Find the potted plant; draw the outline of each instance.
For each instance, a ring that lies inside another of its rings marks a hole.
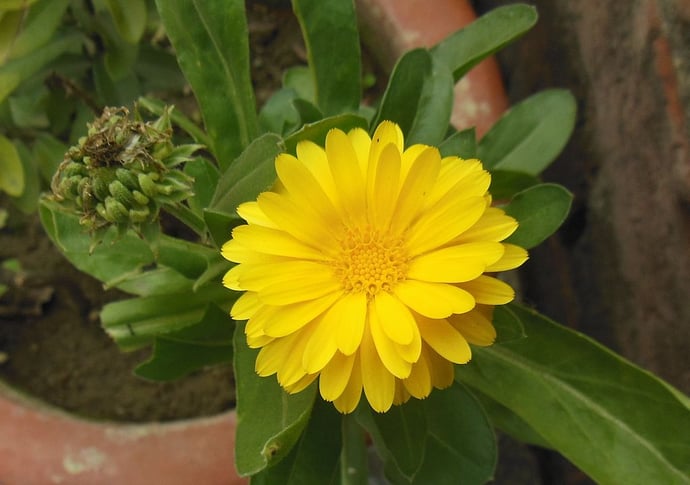
[[[158,2],[160,14],[204,117],[205,131],[154,102],[141,101],[158,119],[147,122],[121,109],[110,110],[90,125],[89,135],[68,151],[53,180],[53,195],[42,200],[40,211],[45,230],[75,266],[135,296],[106,306],[100,316],[106,330],[125,350],[153,344],[153,355],[136,370],[143,377],[166,379],[203,365],[234,360],[238,399],[235,461],[238,471],[259,483],[367,482],[367,436],[371,437],[389,480],[398,483],[482,483],[490,479],[496,462],[494,426],[524,441],[559,450],[598,482],[683,482],[687,477],[677,432],[688,420],[687,399],[669,386],[583,336],[562,327],[521,304],[509,303],[515,296],[510,285],[492,274],[521,266],[529,250],[553,232],[567,215],[571,197],[561,186],[540,183],[538,176],[564,146],[574,123],[574,102],[566,91],[541,93],[513,107],[477,142],[474,129],[458,130],[450,126],[452,85],[475,64],[530,28],[536,20],[535,10],[521,4],[498,9],[429,49],[413,49],[398,59],[381,102],[374,107],[360,107],[360,60],[354,8],[350,1],[317,2],[305,0],[292,3],[306,38],[309,68],[289,70],[284,85],[256,115],[248,69],[243,2]],[[197,234],[188,240],[164,234],[157,217],[164,210]],[[171,137],[173,123],[186,130],[192,142],[179,145]],[[662,407],[664,418],[650,424],[648,414]]]

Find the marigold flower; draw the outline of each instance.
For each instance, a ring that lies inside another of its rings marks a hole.
[[[248,223],[233,229],[233,238],[222,247],[224,257],[238,264],[225,274],[224,286],[244,293],[230,310],[234,319],[247,321],[245,330],[249,347],[260,348],[255,371],[262,376],[277,374],[278,383],[289,393],[299,392],[318,378],[321,396],[345,414],[355,410],[363,390],[372,408],[380,413],[413,397],[424,399],[433,389],[451,386],[454,377],[453,364],[467,363],[471,357],[471,345],[490,346],[497,336],[491,320],[493,306],[507,303],[515,297],[510,285],[485,273],[517,268],[528,258],[525,249],[503,242],[517,227],[517,222],[498,208],[491,207],[490,175],[478,160],[464,160],[454,156],[442,158],[437,148],[418,144],[405,149],[402,132],[394,122],[382,122],[371,139],[362,128],[345,133],[335,128],[328,133],[324,149],[309,140],[298,143],[295,156],[283,153],[274,160],[279,180],[273,190],[259,195],[258,200],[242,204],[237,211]]]

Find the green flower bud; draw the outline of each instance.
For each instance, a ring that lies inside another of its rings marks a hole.
[[[109,184],[109,191],[112,196],[126,207],[131,207],[137,203],[131,191],[124,186],[119,180],[115,180]]]
[[[132,190],[132,195],[137,203],[141,205],[148,205],[150,201],[150,198],[145,195],[141,192],[137,190]]]
[[[129,217],[129,213],[126,207],[120,202],[113,197],[107,197],[105,201],[105,211],[108,216],[106,219],[112,222],[124,223],[128,222]]]
[[[140,173],[138,176],[138,180],[141,190],[145,195],[149,197],[154,198],[159,194],[158,186],[155,182],[151,174]]]
[[[132,190],[139,190],[139,183],[136,175],[133,171],[122,168],[118,168],[115,172],[117,179],[129,189]]]
[[[94,236],[102,235],[109,225],[116,224],[120,234],[129,229],[141,232],[143,226],[154,222],[162,206],[182,202],[191,196],[193,179],[177,167],[189,160],[200,145],[187,145],[175,146],[172,142],[172,132],[169,107],[156,121],[145,123],[136,113],[133,119],[126,108],[106,108],[101,116],[88,126],[87,136],[80,138],[77,145],[69,148],[51,183],[53,199],[65,208],[79,214],[81,223],[89,228]]]

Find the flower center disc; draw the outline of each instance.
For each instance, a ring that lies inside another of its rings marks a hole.
[[[341,241],[341,252],[335,263],[336,276],[341,280],[345,290],[351,292],[366,292],[368,296],[372,296],[381,291],[391,291],[397,282],[405,279],[407,270],[408,262],[403,246],[403,240],[399,237],[393,237],[386,233],[382,234],[370,227],[347,229],[344,237]]]

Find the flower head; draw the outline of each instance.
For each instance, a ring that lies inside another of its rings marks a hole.
[[[79,140],[78,144],[69,149],[52,180],[51,185],[54,200],[81,216],[80,222],[94,233],[113,225],[123,230],[130,228],[137,230],[143,225],[154,222],[162,204],[181,201],[191,196],[192,179],[183,172],[175,167],[190,159],[190,155],[200,147],[199,145],[183,145],[175,147],[172,142],[172,130],[170,124],[170,108],[166,109],[161,117],[151,123],[145,123],[137,119],[131,120],[127,108],[106,108],[100,117],[90,124],[87,135]]]
[[[502,242],[517,228],[517,222],[498,208],[491,207],[490,176],[478,160],[464,160],[454,156],[442,158],[437,148],[419,144],[404,148],[402,131],[395,123],[382,122],[371,137],[359,128],[346,133],[336,129],[329,131],[324,148],[306,140],[297,145],[296,156],[281,154],[274,161],[279,179],[274,189],[237,208],[247,224],[234,228],[233,238],[222,247],[223,256],[237,264],[224,277],[226,287],[244,292],[230,311],[235,320],[247,320],[245,330],[249,347],[260,349],[255,368],[261,377],[276,374],[280,385],[290,393],[298,392],[318,378],[321,396],[344,414],[355,410],[363,390],[372,408],[382,413],[412,397],[425,398],[433,389],[451,386],[454,377],[453,364],[467,363],[471,357],[471,345],[490,346],[497,335],[491,323],[492,306],[510,302],[515,294],[509,285],[485,273],[517,268],[528,258],[525,249]]]

